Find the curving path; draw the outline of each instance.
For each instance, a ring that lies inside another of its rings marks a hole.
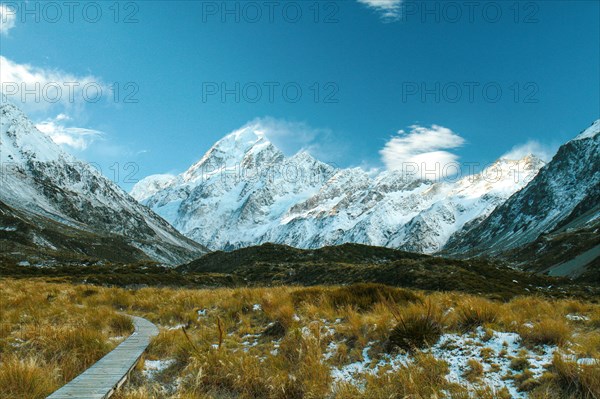
[[[47,399],[64,399],[68,398],[87,399],[102,399],[110,397],[127,379],[130,372],[135,366],[149,344],[152,337],[158,335],[158,328],[146,319],[134,316],[129,316],[132,318],[135,330],[127,339],[80,375],[48,397]]]

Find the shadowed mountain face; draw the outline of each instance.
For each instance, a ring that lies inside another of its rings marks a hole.
[[[497,208],[483,222],[469,226],[463,231],[452,237],[446,247],[446,252],[465,255],[500,255],[522,263],[524,267],[543,271],[570,259],[599,245],[598,232],[600,225],[600,119],[577,137],[562,146],[554,157],[523,190],[518,192]],[[584,267],[586,262],[579,266]]]
[[[1,240],[5,243],[4,254],[16,259],[51,260],[56,256],[61,259],[82,256],[116,261],[151,260],[171,265],[195,258],[205,252],[204,247],[186,238],[153,212],[142,206],[117,186],[105,178],[93,168],[67,154],[37,129],[21,111],[12,105],[5,104],[0,107],[0,159],[2,166],[2,176],[0,183]]]

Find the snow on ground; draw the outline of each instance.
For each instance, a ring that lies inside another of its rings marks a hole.
[[[481,379],[481,383],[497,390],[506,387],[513,398],[526,398],[526,394],[519,391],[511,379],[503,380],[504,376],[520,373],[511,369],[511,359],[517,357],[526,358],[529,363],[529,369],[532,373],[534,378],[539,378],[544,371],[546,366],[552,363],[554,353],[558,347],[545,345],[538,347],[536,352],[521,346],[521,339],[519,334],[494,331],[492,337],[486,340],[484,328],[479,327],[474,334],[459,335],[455,334],[445,334],[436,345],[431,348],[431,352],[436,358],[447,361],[450,369],[447,380],[469,386],[469,384],[462,375],[467,368],[467,362],[472,359],[482,363],[485,372]]]
[[[177,324],[179,325],[172,326],[167,329],[171,331],[174,330],[178,330],[182,328],[182,327],[186,327],[186,325],[184,324]]]
[[[146,378],[150,380],[154,380],[157,375],[172,365],[176,361],[173,359],[167,359],[165,360],[144,360],[144,366],[143,373]]]
[[[588,321],[589,319],[589,317],[583,315],[573,314],[568,314],[565,316],[568,320],[573,321]]]
[[[487,337],[483,328],[479,327],[475,332],[464,334],[444,334],[436,345],[422,351],[431,354],[437,359],[446,361],[449,366],[449,372],[446,378],[449,382],[454,382],[474,389],[480,387],[488,386],[496,391],[506,387],[514,399],[526,399],[526,393],[518,392],[517,387],[512,380],[502,378],[513,374],[519,374],[520,371],[511,370],[511,362],[513,358],[521,357],[526,358],[529,364],[528,368],[532,373],[534,378],[539,378],[547,366],[552,363],[554,353],[558,348],[554,346],[540,346],[533,350],[523,347],[519,334],[495,331]],[[375,361],[368,355],[374,342],[369,342],[362,351],[362,360],[331,370],[334,380],[352,383],[361,387],[360,374],[376,374],[381,370],[388,372],[396,371],[412,361],[410,355],[403,353],[392,355],[386,354],[381,357],[379,361]],[[484,373],[480,380],[474,383],[469,383],[463,375],[468,368],[468,360],[475,360],[482,364]],[[323,355],[326,360],[331,358],[337,349],[337,344],[331,342]],[[578,359],[582,364],[587,363],[587,359]]]

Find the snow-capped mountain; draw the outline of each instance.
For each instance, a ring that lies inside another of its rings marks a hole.
[[[120,237],[121,244],[144,257],[168,264],[174,264],[193,259],[206,251],[204,247],[183,236],[166,222],[151,211],[137,202],[119,187],[102,176],[96,169],[66,153],[48,137],[39,131],[27,117],[14,105],[6,103],[0,106],[0,163],[2,167],[0,198],[4,217],[10,215],[11,220],[46,221],[49,229],[55,229],[60,226],[61,234],[55,234],[54,243],[50,233],[44,237],[40,236],[42,229],[32,230],[29,239],[33,242],[42,240],[48,249],[64,248],[65,233],[85,237],[90,247],[101,241],[99,237]],[[0,226],[7,232],[22,233],[8,226]]]
[[[491,254],[503,252],[533,242],[543,235],[561,230],[573,230],[586,227],[591,223],[597,223],[600,217],[600,120],[596,120],[589,128],[561,147],[553,158],[524,189],[513,195],[510,199],[500,206],[483,222],[454,236],[448,244],[448,251],[456,253],[482,253]]]
[[[532,179],[543,165],[542,161],[532,156],[517,160],[501,159],[482,173],[462,178],[456,182],[434,182],[409,178],[396,171],[385,171],[373,177],[360,168],[338,169],[317,160],[304,151],[288,158],[268,140],[264,127],[259,124],[251,124],[228,135],[214,145],[197,163],[180,175],[155,175],[140,181],[131,192],[132,196],[172,223],[180,232],[212,249],[230,249],[270,242],[305,248],[315,248],[349,242],[398,248],[432,254],[442,248],[453,233],[462,229],[464,225],[475,220],[481,220]]]

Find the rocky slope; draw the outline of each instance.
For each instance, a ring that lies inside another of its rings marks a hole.
[[[148,209],[138,203],[119,187],[102,176],[96,169],[64,152],[46,136],[36,129],[32,122],[15,106],[5,103],[0,106],[0,162],[2,166],[2,175],[0,181],[0,211],[4,217],[0,229],[6,246],[17,241],[23,246],[36,247],[38,240],[40,247],[50,251],[73,251],[94,256],[101,254],[93,249],[94,245],[110,247],[110,242],[120,242],[113,248],[121,248],[119,256],[111,250],[105,259],[114,260],[149,259],[168,264],[177,264],[194,258],[207,251],[203,246],[184,237],[165,221]],[[29,255],[13,248],[14,257]]]
[[[597,223],[600,217],[600,119],[578,136],[561,147],[553,158],[524,189],[518,192],[495,210],[483,222],[455,235],[448,243],[447,250],[454,253],[497,254],[540,240],[549,240],[549,235],[572,233],[580,229],[585,229]]]

